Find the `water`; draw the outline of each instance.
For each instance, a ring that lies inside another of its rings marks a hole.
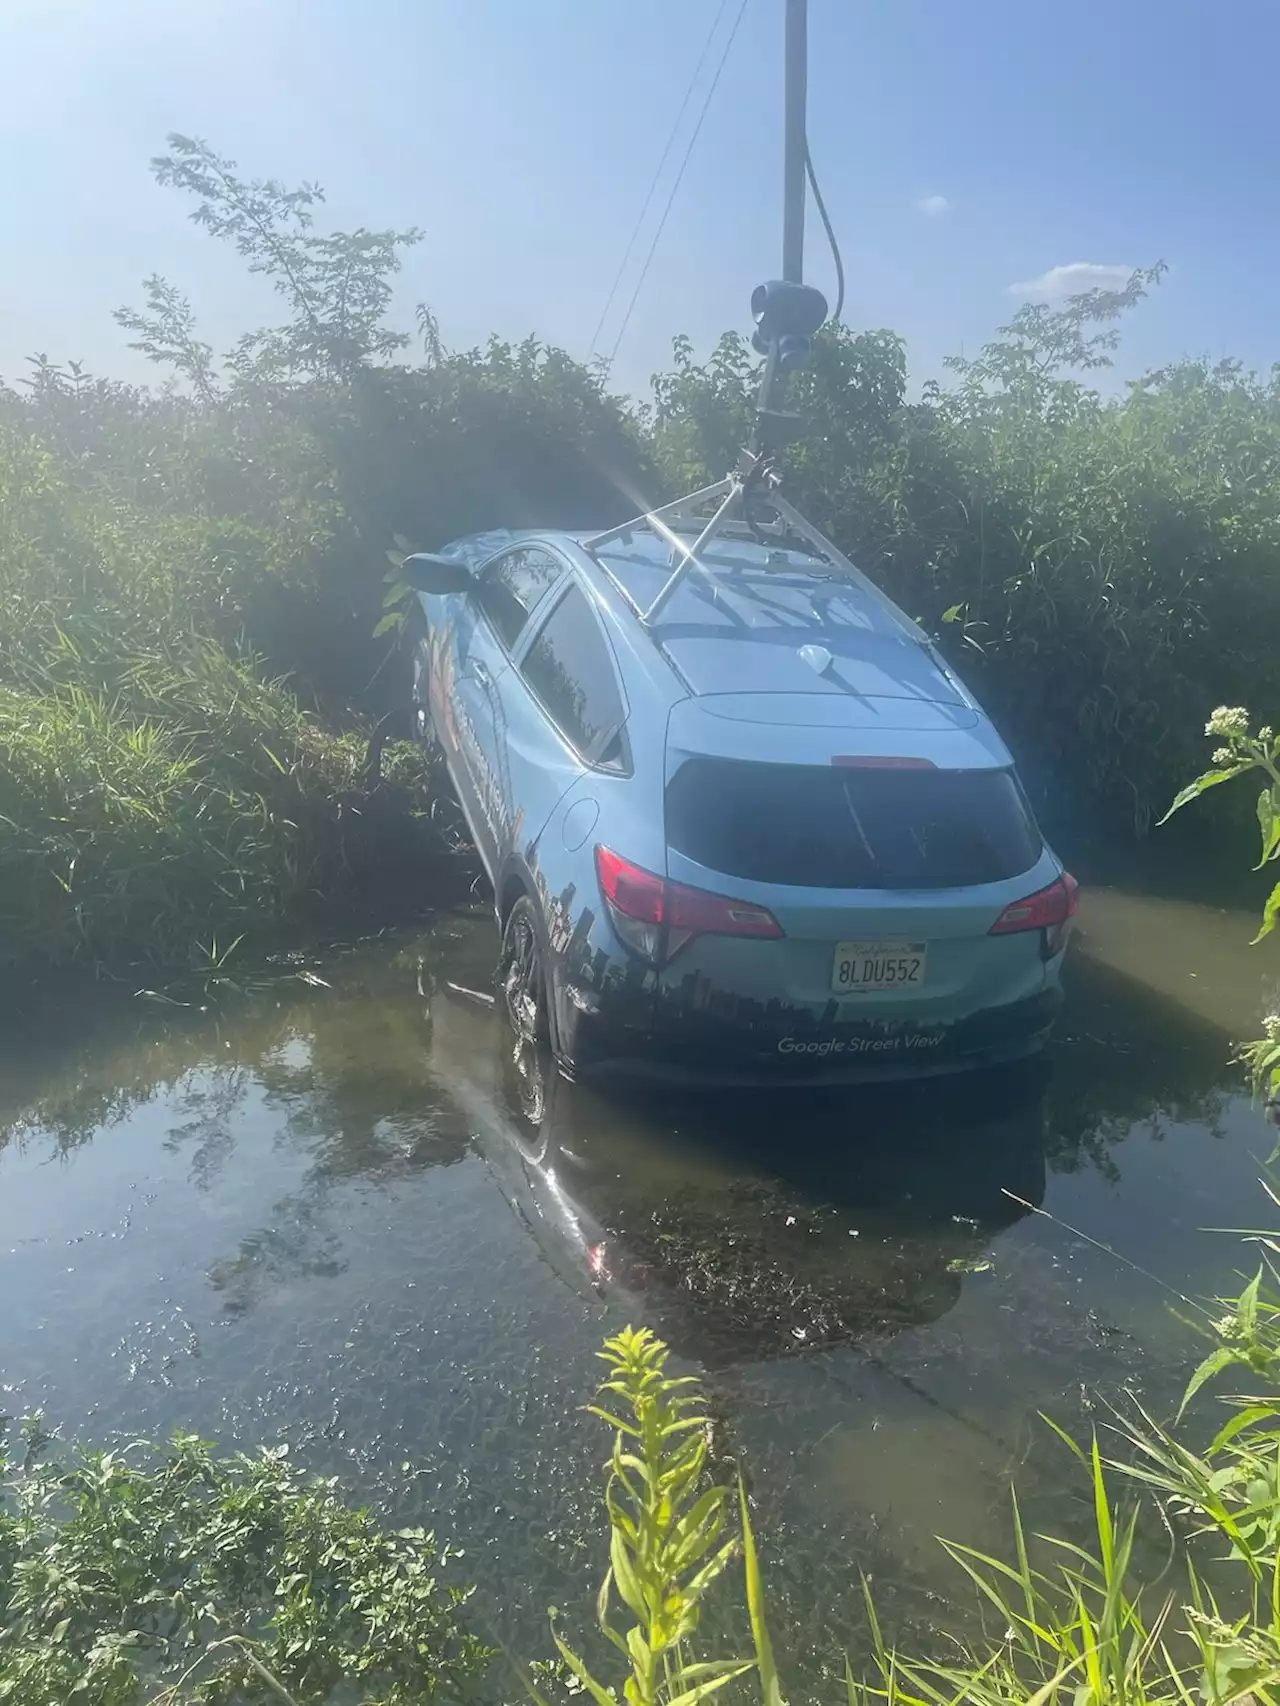
[[[1247,949],[1253,917],[1134,891],[1091,890],[1070,967],[1069,1011],[1045,1065],[993,1079],[818,1096],[619,1100],[527,1073],[489,1011],[447,985],[482,988],[495,948],[483,913],[443,915],[429,931],[367,943],[314,964],[320,984],[282,978],[207,1015],[119,998],[12,1041],[0,1064],[0,1407],[92,1435],[161,1435],[179,1423],[230,1444],[288,1438],[305,1459],[406,1521],[426,1518],[464,1540],[487,1618],[530,1657],[546,1654],[546,1605],[583,1620],[604,1559],[598,1490],[607,1439],[584,1413],[601,1336],[629,1320],[651,1322],[706,1382],[757,1502],[777,1623],[798,1675],[814,1676],[860,1638],[857,1571],[872,1571],[894,1628],[951,1618],[955,1578],[934,1536],[999,1548],[1013,1477],[1034,1521],[1078,1526],[1083,1505],[1068,1455],[1036,1417],[1045,1410],[1075,1429],[1126,1388],[1167,1411],[1200,1349],[1171,1313],[1168,1286],[1199,1296],[1232,1287],[1240,1245],[1200,1230],[1266,1218],[1256,1176],[1271,1135],[1226,1065],[1232,1041],[1255,1027],[1266,960]]]

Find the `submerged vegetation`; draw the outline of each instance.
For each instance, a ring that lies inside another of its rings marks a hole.
[[[451,353],[429,309],[416,313],[417,344],[387,321],[393,280],[415,231],[321,231],[322,191],[248,178],[203,143],[177,136],[153,166],[157,182],[187,198],[195,221],[277,290],[282,317],[216,357],[181,289],[158,277],[117,317],[130,342],[164,371],[161,389],[120,383],[41,356],[0,392],[0,972],[120,963],[199,964],[219,942],[377,890],[426,892],[435,780],[410,749],[381,742],[408,729],[403,607],[388,560],[481,527],[603,524],[723,471],[748,432],[757,363],[743,339],[729,333],[704,364],[681,339],[648,404],[613,395],[605,372],[531,340]],[[1142,828],[1191,766],[1201,724],[1219,697],[1251,703],[1280,693],[1274,634],[1280,621],[1280,382],[1227,363],[1183,362],[1109,395],[1089,383],[1115,351],[1119,321],[1160,278],[1158,267],[1059,307],[1025,306],[983,352],[910,400],[903,343],[892,332],[827,328],[793,397],[807,428],[790,456],[792,492],[848,552],[935,633],[1002,722],[1036,796],[1077,826]],[[366,771],[365,748],[377,727],[388,783]]]

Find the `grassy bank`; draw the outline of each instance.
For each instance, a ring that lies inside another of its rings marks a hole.
[[[0,392],[0,971],[197,960],[217,941],[344,909],[362,889],[430,888],[432,781],[404,748],[388,757],[393,784],[371,792],[362,762],[371,729],[405,709],[408,677],[400,608],[385,608],[387,557],[485,527],[604,524],[724,471],[748,433],[758,365],[743,339],[729,334],[705,363],[682,341],[646,405],[610,393],[606,375],[534,340],[452,353],[425,306],[411,335],[387,322],[393,281],[413,231],[320,231],[321,193],[248,178],[203,144],[177,136],[153,170],[206,231],[277,288],[282,318],[215,356],[179,288],[154,277],[117,317],[130,342],[164,373],[159,389],[120,384],[38,356]],[[1212,706],[1280,697],[1280,381],[1187,361],[1116,394],[1088,381],[1110,362],[1123,319],[1159,281],[1158,267],[1058,308],[1025,307],[983,352],[913,399],[902,342],[890,332],[828,328],[794,393],[806,430],[791,454],[791,489],[820,523],[932,631],[997,716],[1056,832],[1107,838],[1144,832],[1194,764]]]
[[[251,667],[195,642],[181,658],[152,657],[134,664],[129,684],[111,693],[72,681],[43,693],[0,688],[0,973],[20,974],[71,968],[117,968],[133,962],[163,968],[200,968],[234,937],[251,931],[264,944],[285,921],[324,920],[389,879],[401,887],[407,905],[443,854],[430,827],[431,779],[414,749],[392,755],[398,779],[370,790],[365,773],[366,742],[360,732],[332,733],[302,711],[283,686],[255,680]]]
[[[440,849],[430,818],[434,784],[416,749],[404,745],[388,752],[379,778],[365,772],[371,716],[346,706],[323,716],[249,650],[236,588],[267,582],[279,543],[221,527],[216,518],[153,505],[12,421],[0,427],[0,973],[16,976],[138,962],[174,969],[200,964],[242,931],[265,936],[280,922],[315,915],[389,880],[414,890]],[[107,386],[83,410],[103,409],[114,393]]]

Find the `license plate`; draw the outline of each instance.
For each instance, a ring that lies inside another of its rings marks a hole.
[[[901,941],[838,942],[835,952],[832,975],[832,990],[839,995],[907,988],[919,988],[925,984],[927,972],[927,944]]]

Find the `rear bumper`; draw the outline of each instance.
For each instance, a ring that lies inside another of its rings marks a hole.
[[[742,1024],[687,1010],[664,1015],[660,1009],[650,1023],[636,1025],[634,1013],[613,1015],[605,1002],[596,1013],[579,1012],[563,1051],[565,1066],[575,1078],[643,1081],[707,1087],[851,1084],[932,1077],[1012,1062],[1034,1053],[1044,1045],[1063,1002],[1061,989],[1054,986],[1019,1002],[979,1011],[949,1026],[917,1027],[866,1023],[818,1027],[810,1018],[789,1028],[785,1016],[759,1024]]]

